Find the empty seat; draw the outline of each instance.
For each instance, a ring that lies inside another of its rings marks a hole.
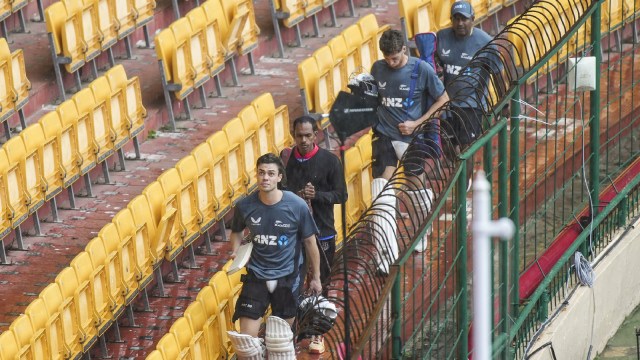
[[[73,23],[79,27],[79,31],[76,30],[76,35],[79,35],[82,42],[83,51],[83,55],[85,62],[89,62],[101,53],[102,49],[101,43],[102,35],[99,28],[98,9],[95,2],[86,4],[81,0],[62,0],[66,10],[67,16],[74,19]]]
[[[144,128],[144,120],[147,116],[147,111],[142,102],[140,79],[136,76],[128,78],[123,65],[117,65],[106,72],[104,76],[108,79],[111,90],[112,97],[119,92],[122,92],[126,105],[125,114],[129,121],[129,137],[134,139],[134,146],[139,148],[137,136]]]
[[[82,353],[82,348],[79,339],[79,331],[76,313],[73,310],[72,304],[68,301],[71,299],[64,295],[57,282],[53,282],[44,288],[41,292],[39,296],[44,302],[49,314],[50,330],[61,333],[64,347],[64,358],[74,358]]]
[[[335,63],[330,48],[327,46],[323,46],[314,51],[312,56],[316,60],[316,64],[319,72],[319,79],[323,79],[322,81],[326,82],[327,85],[330,85],[330,97],[331,104],[340,91],[346,89],[347,84],[342,82],[342,76],[340,67],[335,68]],[[328,71],[328,79],[324,80],[327,73]]]
[[[345,180],[348,194],[349,194],[346,204],[347,214],[347,224],[348,228],[352,227],[361,215],[363,208],[361,207],[362,203],[361,182],[360,178],[362,165],[359,150],[356,148],[350,148],[345,153]]]
[[[228,141],[227,137],[224,131],[218,131],[209,137],[207,140],[212,152],[214,161],[214,178],[219,174],[227,178],[220,178],[220,181],[225,181],[228,185],[225,191],[225,196],[229,198],[232,206],[245,195],[244,185],[242,176],[243,164],[242,159],[240,156],[240,143],[234,144],[232,150],[232,146]],[[217,178],[214,186],[218,193],[218,181]]]
[[[212,277],[209,282],[209,286],[213,289],[216,301],[220,309],[220,311],[225,313],[226,325],[226,330],[237,330],[232,321],[232,318],[235,311],[235,301],[238,299],[233,297],[232,289],[230,287],[226,272],[218,271]]]
[[[120,258],[117,256],[117,252],[112,254],[105,248],[104,243],[101,237],[95,237],[85,246],[85,251],[89,254],[94,270],[94,279],[99,275],[98,270],[104,269],[105,278],[99,281],[106,280],[108,292],[108,297],[110,304],[110,310],[113,314],[113,318],[116,319],[121,315],[124,310],[124,296],[126,289],[122,281],[122,274],[120,262]]]
[[[154,11],[156,7],[156,2],[153,0],[133,0],[134,9],[135,25],[138,28],[144,26],[152,20],[154,15]]]
[[[202,303],[196,300],[189,305],[184,312],[184,316],[187,320],[192,333],[194,334],[193,339],[194,346],[196,344],[205,351],[209,355],[202,358],[215,359],[223,358],[224,352],[221,346],[220,331],[220,327],[217,321],[218,319],[216,315],[209,318]]]
[[[56,110],[59,116],[62,127],[61,138],[63,145],[63,160],[66,146],[69,146],[69,151],[73,151],[75,154],[68,154],[67,161],[67,165],[71,168],[74,162],[77,166],[80,175],[84,175],[96,166],[96,158],[92,127],[90,121],[88,114],[80,114],[74,100],[67,100],[58,106]]]
[[[95,320],[93,316],[95,308],[94,307],[92,289],[89,282],[79,283],[74,269],[70,267],[65,267],[58,275],[55,280],[59,287],[63,297],[62,312],[62,317],[65,322],[71,317],[73,324],[66,324],[66,326],[74,326],[73,331],[77,332],[77,338],[84,352],[88,351],[95,342],[97,338],[97,331],[95,327]]]
[[[124,92],[120,91],[112,94],[109,83],[105,76],[101,76],[92,82],[89,87],[93,94],[97,106],[104,104],[105,115],[108,120],[110,138],[111,144],[114,150],[119,150],[129,139],[129,129],[131,124],[126,115],[126,102]]]
[[[184,189],[185,185],[190,188],[192,183],[195,191],[196,206],[192,210],[197,210],[197,223],[190,222],[190,225],[194,226],[199,233],[204,233],[217,220],[217,203],[214,198],[213,185],[210,178],[210,172],[205,171],[211,169],[206,169],[202,174],[206,174],[201,181],[199,177],[200,173],[197,162],[193,154],[186,156],[176,164],[176,168],[180,176]],[[203,143],[197,147],[202,147],[210,153],[208,159],[211,159],[210,150],[207,144]]]
[[[104,51],[111,49],[112,46],[116,44],[118,37],[117,30],[119,26],[115,19],[115,8],[111,6],[111,2],[108,0],[84,0],[84,4],[87,5],[94,3],[97,11],[98,22],[95,24],[99,30],[100,34],[102,35],[100,40],[101,50]]]
[[[228,185],[226,174],[222,176],[222,171],[218,169],[220,173],[217,177],[213,174],[215,166],[210,146],[206,142],[200,144],[193,149],[190,157],[183,158],[182,165],[178,170],[182,179],[195,176],[199,211],[203,218],[200,229],[201,233],[205,233],[218,219],[230,209],[230,201],[228,197],[225,193]]]
[[[181,169],[183,175],[188,171],[184,169],[185,165],[181,161],[176,164],[175,171],[171,172],[171,181],[176,181],[178,186],[174,194],[176,195],[179,211],[182,241],[184,246],[191,246],[194,241],[200,236],[200,224],[202,221],[202,215],[199,211],[198,204],[197,189],[197,185],[193,176],[181,176]],[[163,179],[158,178],[164,190]]]
[[[52,355],[53,343],[56,342],[55,349],[58,349],[61,344],[58,339],[52,337],[48,329],[47,325],[49,318],[43,299],[36,298],[29,304],[25,310],[25,314],[28,318],[34,331],[30,341],[31,346],[34,359],[53,359],[57,357]],[[0,344],[0,348],[2,348],[4,344]]]
[[[183,359],[180,353],[180,346],[177,339],[173,333],[167,332],[158,342],[156,348],[162,355],[164,360],[175,359]]]
[[[258,36],[260,31],[256,23],[255,12],[253,6],[253,2],[249,0],[220,0],[224,12],[228,22],[231,25],[229,35],[230,38],[237,33],[238,39],[237,45],[239,54],[245,55],[258,47]],[[243,19],[238,21],[239,24],[237,30],[233,28],[237,19]],[[230,48],[234,46],[227,46]]]
[[[114,14],[118,25],[117,29],[118,33],[118,39],[122,39],[125,38],[132,33],[135,29],[135,19],[136,15],[135,11],[135,7],[132,0],[115,0],[112,2],[112,6],[114,9]]]
[[[111,139],[113,138],[109,121],[107,110],[107,104],[103,101],[97,102],[93,94],[93,91],[89,88],[85,88],[74,94],[73,99],[79,114],[78,125],[79,143],[84,139],[88,143],[86,147],[92,152],[91,158],[95,157],[95,161],[99,164],[114,153],[114,148]],[[86,134],[86,138],[84,138],[83,134]]]
[[[9,327],[9,331],[13,332],[19,348],[19,356],[16,356],[16,359],[36,359],[35,349],[32,346],[31,339],[34,334],[34,330],[28,316],[22,314],[15,319]],[[0,342],[0,348],[4,345]]]
[[[43,180],[42,163],[40,157],[41,153],[38,148],[30,149],[28,154],[22,137],[14,137],[5,143],[3,147],[7,154],[9,163],[18,164],[19,168],[19,172],[22,177],[19,181],[23,183],[22,187],[26,190],[26,194],[29,201],[29,213],[33,213],[44,204],[44,197],[47,184]],[[40,128],[38,124],[32,127]]]
[[[206,17],[202,9],[199,7],[191,11],[190,11],[184,19],[185,24],[181,26],[189,29],[188,35],[189,46],[189,50],[191,58],[191,64],[194,70],[194,74],[195,78],[194,82],[196,87],[200,87],[210,79],[210,68],[213,60],[209,57],[207,49],[206,28]],[[200,16],[192,15],[190,14],[197,14],[193,11],[198,9]],[[183,18],[173,23],[174,27]],[[194,28],[194,23],[199,28]],[[190,19],[198,17],[196,19]]]
[[[229,43],[228,36],[229,38],[229,27],[230,25],[220,2],[221,1],[205,1],[201,6],[205,13],[208,22],[210,23],[215,21],[218,27],[220,41],[222,45],[222,50],[224,53],[225,60],[230,58],[237,54],[237,46],[230,48],[228,47]],[[236,30],[235,38],[232,42],[237,42],[237,32]]]
[[[166,259],[173,262],[183,249],[185,245],[184,242],[184,237],[187,233],[187,232],[184,226],[181,211],[182,204],[181,203],[182,199],[180,195],[180,190],[182,183],[178,173],[175,168],[168,169],[159,176],[157,181],[161,186],[165,199],[169,197],[174,197],[175,199],[176,208],[178,211],[176,223],[167,243],[167,248]]]
[[[218,23],[218,19],[212,18],[208,18],[203,6],[201,6],[190,11],[186,16],[190,23],[193,35],[199,37],[201,42],[204,34],[204,43],[201,44],[204,50],[204,57],[208,62],[209,76],[213,77],[218,75],[225,67],[225,59],[224,61],[225,50],[222,44],[220,27]]]
[[[137,279],[137,274],[135,266],[135,250],[133,240],[130,236],[121,237],[115,224],[112,222],[106,224],[100,231],[98,235],[102,240],[106,252],[109,260],[119,264],[121,266],[115,269],[120,273],[119,275],[123,285],[124,305],[129,305],[138,294],[140,289]]]
[[[28,206],[31,204],[31,200],[26,191],[26,186],[19,163],[11,163],[4,149],[0,149],[0,181],[6,192],[3,201],[6,201],[5,210],[12,228],[16,228],[29,216],[29,210]]]
[[[112,325],[114,319],[111,310],[110,305],[107,279],[104,265],[100,265],[94,268],[92,264],[90,255],[85,251],[81,251],[71,262],[71,267],[75,270],[80,288],[89,288],[91,292],[94,312],[93,315],[98,336],[102,336],[107,329]]]
[[[134,269],[135,277],[138,282],[141,289],[145,288],[152,279],[153,271],[150,250],[149,236],[144,233],[148,230],[146,226],[137,226],[130,208],[126,208],[121,210],[114,216],[112,221],[116,226],[121,241],[123,262],[128,259],[128,263]]]
[[[168,108],[169,112],[171,126],[175,129],[175,119],[173,115],[172,104],[170,93],[173,93],[177,99],[181,101],[186,99],[188,95],[192,93],[194,89],[193,76],[191,72],[190,60],[187,57],[186,49],[187,43],[178,44],[171,29],[172,28],[164,28],[155,38],[156,53],[161,71],[161,78],[164,91],[166,104]]]
[[[413,21],[414,35],[416,34],[428,32],[435,32],[439,30],[436,26],[435,16],[431,1],[429,0],[421,0],[418,4],[413,14]]]
[[[346,54],[347,70],[350,77],[355,75],[364,71],[368,72],[370,68],[371,63],[368,68],[363,68],[361,56],[361,48],[363,41],[359,26],[356,24],[352,24],[343,30],[341,34],[345,42],[347,52]]]
[[[281,105],[276,108],[271,94],[267,92],[257,96],[252,102],[252,104],[255,108],[260,123],[267,121],[267,126],[271,143],[270,152],[278,154],[286,147],[290,146],[294,142],[290,132],[289,117],[287,105]]]
[[[16,112],[15,103],[18,99],[18,95],[14,88],[12,78],[12,62],[6,59],[10,56],[10,51],[6,39],[0,37],[0,115],[0,123],[5,121]],[[5,123],[5,132],[8,127]]]
[[[246,134],[252,134],[247,136],[255,137],[257,140],[257,150],[256,154],[260,156],[271,151],[271,141],[269,137],[269,125],[268,118],[260,119],[256,108],[253,104],[243,108],[238,114]]]
[[[372,136],[370,131],[359,138],[355,145],[359,150],[361,162],[361,173],[360,177],[361,183],[362,209],[366,209],[370,206],[372,201],[371,184],[373,179],[371,166],[372,164],[372,151],[371,144]]]
[[[357,23],[360,29],[362,36],[361,59],[363,69],[368,72],[375,61],[382,58],[382,55],[379,49],[379,38],[382,33],[391,27],[388,25],[381,27],[378,24],[375,14],[368,14],[360,19]]]
[[[142,194],[135,197],[126,205],[132,214],[137,236],[142,238],[135,241],[143,241],[146,243],[150,266],[154,269],[161,264],[164,257],[164,245],[157,246],[157,233],[156,222],[151,211],[150,205],[147,198]]]
[[[31,84],[27,77],[25,67],[24,54],[22,49],[17,49],[12,52],[11,53],[5,39],[1,38],[0,41],[0,62],[8,62],[11,73],[10,71],[10,77],[4,79],[5,81],[9,81],[13,90],[12,98],[13,104],[12,108],[16,111],[20,111],[28,101]],[[25,126],[24,120],[21,125]],[[25,116],[21,113],[21,117]]]
[[[247,164],[244,159],[245,153],[245,142],[242,125],[238,118],[234,118],[226,123],[223,127],[222,131],[226,136],[228,143],[227,151],[228,153],[228,163],[229,181],[234,194],[242,194],[243,196],[249,193],[249,186],[256,184],[256,178],[251,179],[247,170]],[[253,172],[255,172],[255,164],[253,164]]]
[[[231,354],[233,349],[227,335],[227,330],[234,330],[231,328],[227,328],[227,322],[225,312],[221,310],[219,304],[216,299],[213,288],[210,286],[204,286],[197,295],[196,301],[200,303],[206,314],[207,321],[205,327],[209,329],[214,337],[217,337],[221,346],[218,348],[225,354]]]
[[[180,354],[179,358],[186,359],[190,358],[193,359],[201,359],[203,354],[202,347],[201,348],[202,343],[197,343],[197,349],[195,346],[191,349],[190,345],[194,335],[186,318],[180,317],[173,323],[168,332],[171,333],[175,336],[180,350]]]
[[[347,50],[346,45],[342,36],[336,36],[328,41],[327,45],[331,51],[333,62],[334,62],[333,79],[334,86],[339,83],[342,90],[347,89],[347,85],[351,74],[350,70],[347,65]]]
[[[60,169],[56,167],[59,163],[56,148],[51,142],[52,140],[46,138],[40,123],[29,126],[20,133],[20,136],[23,140],[27,157],[30,157],[30,161],[34,161],[32,165],[34,173],[38,167],[40,172],[36,172],[42,177],[37,181],[41,187],[45,201],[47,201],[60,192],[62,188],[61,174]]]
[[[48,34],[50,39],[50,43],[54,65],[63,64],[69,73],[73,73],[82,67],[85,63],[81,24],[78,17],[74,17],[68,14],[67,10],[62,2],[56,2],[45,8],[45,20]]]
[[[156,259],[156,267],[160,264],[161,258],[166,256],[170,259],[175,259],[174,252],[179,250],[173,248],[175,241],[171,239],[176,237],[178,224],[176,224],[178,213],[175,195],[170,197],[165,197],[162,187],[158,181],[154,181],[143,190],[143,194],[148,202],[150,211],[155,223],[158,224],[156,230],[156,234],[150,246],[152,254]]]

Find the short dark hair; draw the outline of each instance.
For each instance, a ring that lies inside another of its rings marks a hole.
[[[380,38],[379,43],[379,47],[381,52],[385,55],[391,55],[396,54],[402,51],[405,45],[404,36],[400,31],[392,29],[384,31]]]
[[[280,157],[275,154],[271,153],[266,153],[258,158],[257,160],[256,167],[257,167],[263,164],[274,164],[278,167],[279,176],[281,173],[284,177],[285,171],[284,166],[282,161]]]
[[[294,120],[293,124],[293,128],[294,132],[296,127],[301,124],[307,123],[311,124],[312,128],[314,132],[318,131],[318,126],[316,121],[310,116],[306,115],[302,115]]]

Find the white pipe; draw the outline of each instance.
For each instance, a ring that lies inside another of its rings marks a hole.
[[[492,346],[491,342],[492,324],[491,272],[491,237],[499,237],[505,240],[510,239],[516,231],[513,222],[507,218],[503,218],[493,222],[490,218],[491,210],[491,184],[487,181],[484,171],[478,171],[473,184],[473,215],[472,222],[473,246],[473,360],[491,360]]]

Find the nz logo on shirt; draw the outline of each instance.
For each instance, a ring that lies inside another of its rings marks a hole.
[[[261,219],[261,217],[256,218],[250,217],[250,219],[253,225],[260,225]]]
[[[441,56],[446,57],[448,57],[450,55],[450,51],[452,50],[449,49],[442,49],[441,54]]]
[[[386,82],[378,82],[378,88],[381,89],[385,89],[386,87]]]

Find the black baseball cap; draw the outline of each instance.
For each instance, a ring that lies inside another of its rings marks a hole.
[[[467,1],[457,1],[453,3],[451,10],[451,15],[452,17],[457,14],[459,14],[465,17],[466,18],[470,18],[474,16],[474,12],[473,8],[469,2]]]

